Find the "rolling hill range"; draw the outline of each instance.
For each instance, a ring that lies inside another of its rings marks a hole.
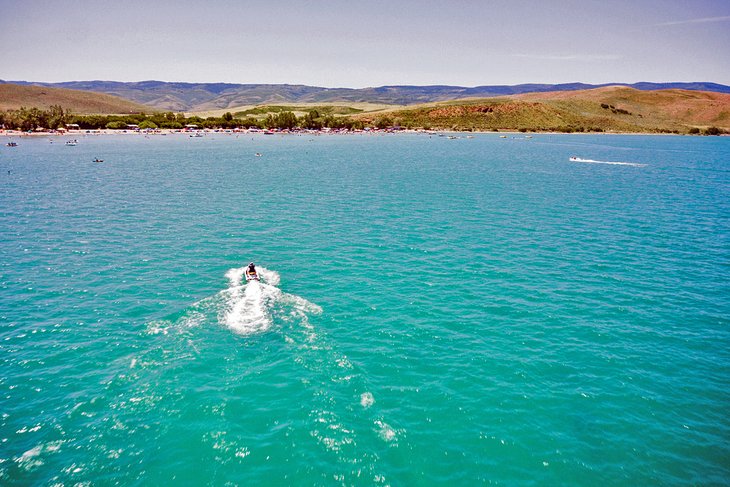
[[[116,114],[135,113],[150,111],[150,107],[114,96],[94,92],[28,85],[0,84],[0,110],[15,110],[22,107],[46,109],[53,105],[59,105],[77,114]]]
[[[377,122],[378,117],[387,117],[395,123],[409,127],[425,127],[435,129],[484,130],[577,131],[653,132],[670,132],[687,133],[693,128],[702,129],[717,127],[730,132],[730,94],[674,89],[668,90],[644,91],[623,86],[612,86],[586,90],[523,94],[504,97],[451,101],[390,110],[386,112],[357,114],[353,116],[365,122]]]
[[[642,90],[621,85],[568,91],[541,91],[503,96],[463,98],[409,105],[381,104],[342,100],[356,91],[360,93],[356,98],[365,97],[366,90],[350,90],[340,96],[333,90],[321,91],[317,88],[288,85],[258,85],[243,96],[228,84],[217,85],[218,97],[208,101],[210,86],[182,90],[178,95],[184,95],[198,107],[223,104],[227,107],[196,112],[204,116],[220,117],[228,110],[239,120],[252,118],[262,121],[269,116],[289,111],[301,118],[314,109],[322,116],[344,117],[379,126],[394,124],[412,128],[467,130],[509,130],[554,131],[671,132],[684,133],[716,127],[730,133],[730,93],[681,89]],[[154,108],[113,96],[95,92],[30,85],[16,85],[0,83],[0,110],[16,109],[22,106],[46,109],[52,105],[59,105],[75,114],[121,114],[159,111]],[[434,96],[438,90],[428,96],[428,87],[405,87],[412,93],[410,100]],[[146,95],[152,103],[160,93],[153,84]],[[292,98],[307,100],[324,98],[324,101],[288,102]]]
[[[398,105],[411,105],[467,98],[482,98],[529,93],[583,90],[615,85],[592,85],[580,83],[558,84],[526,84],[510,86],[502,85],[472,87],[444,86],[386,86],[360,89],[342,88],[327,88],[297,85],[162,82],[158,81],[128,82],[102,81],[80,81],[57,83],[43,83],[19,81],[10,83],[89,91],[117,96],[161,111],[192,112],[206,112],[220,110],[234,111],[240,108],[266,104],[316,104],[341,102]],[[655,83],[617,84],[641,90],[678,89],[730,93],[730,86],[713,83],[699,83]]]

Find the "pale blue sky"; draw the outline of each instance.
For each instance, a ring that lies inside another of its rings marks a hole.
[[[172,1],[0,0],[0,43],[3,47],[0,79],[38,81],[104,80],[137,81],[154,79],[166,81],[303,84],[330,87],[362,87],[395,84],[471,86],[497,84],[583,82],[590,83],[653,81],[707,81],[730,84],[730,0],[611,0],[380,1]]]

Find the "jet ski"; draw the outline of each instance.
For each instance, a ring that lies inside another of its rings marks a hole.
[[[247,267],[244,272],[244,275],[246,279],[246,281],[259,281],[260,277],[256,268],[253,262],[251,262]]]

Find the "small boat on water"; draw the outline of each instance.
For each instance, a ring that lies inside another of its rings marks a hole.
[[[96,158],[91,162],[94,162],[99,163],[104,162],[104,160]]]
[[[76,146],[78,143],[76,139],[72,139],[74,140],[70,140],[66,141],[65,145],[68,146]]]
[[[11,141],[6,144],[7,147],[16,147],[19,145],[15,142]]]

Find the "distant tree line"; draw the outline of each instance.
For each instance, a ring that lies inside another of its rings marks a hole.
[[[298,128],[314,130],[319,130],[323,128],[340,129],[363,129],[365,125],[362,121],[343,116],[338,117],[328,114],[321,114],[316,110],[311,110],[301,117],[297,117],[292,111],[284,111],[277,114],[270,114],[263,120],[258,122],[260,127],[271,129],[293,129]]]
[[[702,130],[696,127],[692,127],[689,131],[689,134],[716,135],[720,135],[726,133],[724,130],[714,126],[712,126]]]
[[[4,126],[9,129],[14,129],[26,131],[34,130],[38,128],[51,129],[63,128],[69,119],[69,113],[58,105],[52,105],[48,110],[44,110],[37,108],[29,108],[21,107],[20,109],[0,112],[0,126]]]
[[[135,126],[141,129],[181,129],[191,125],[206,129],[219,129],[252,128],[290,130],[299,128],[318,130],[323,128],[342,129],[363,129],[366,125],[380,129],[395,127],[431,129],[431,120],[393,117],[381,113],[368,123],[348,117],[322,113],[314,108],[299,118],[293,111],[281,111],[277,113],[270,113],[264,118],[243,117],[241,112],[238,117],[228,112],[219,117],[186,116],[182,113],[164,112],[149,114],[142,113],[123,115],[76,115],[58,105],[54,105],[47,109],[29,108],[0,112],[0,126],[10,129],[28,131],[39,129],[61,129],[72,123],[84,130],[111,129],[123,130]],[[568,126],[506,127],[499,129],[526,131],[586,132],[603,132],[603,127]],[[723,129],[714,126],[703,129],[693,127],[687,130],[689,134],[718,135],[726,133]],[[478,127],[473,124],[459,124],[448,127],[453,130],[498,130],[493,127]],[[680,131],[656,128],[654,132],[677,133]],[[606,105],[606,109],[620,111],[610,105]]]
[[[142,113],[123,115],[75,115],[55,104],[47,110],[23,107],[17,110],[0,112],[0,125],[8,129],[27,131],[39,129],[61,129],[70,124],[74,124],[85,130],[108,129],[127,129],[131,124],[143,129],[182,129],[189,125],[194,125],[200,128],[213,129],[253,128],[270,129],[293,129],[298,128],[309,129],[336,128],[359,129],[364,127],[363,122],[344,116],[321,115],[317,110],[312,110],[303,116],[298,118],[291,110],[269,115],[265,118],[257,119],[252,117],[236,118],[229,111],[220,117],[212,117],[186,116],[182,113],[167,112],[150,114]]]

